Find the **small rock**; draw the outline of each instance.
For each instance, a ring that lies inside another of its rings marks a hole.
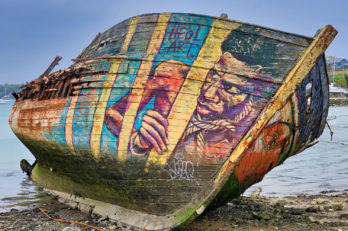
[[[306,210],[306,212],[310,212],[315,213],[319,212],[320,210],[319,206],[310,206],[312,207],[308,207]]]
[[[329,212],[333,212],[334,210],[335,209],[330,209],[332,208],[328,209]]]
[[[260,187],[256,189],[251,195],[251,197],[259,197],[261,192],[262,192],[262,188]]]
[[[315,223],[316,221],[316,220],[313,216],[309,216],[308,219],[310,223]]]
[[[348,219],[348,214],[342,214],[338,217],[341,219]]]
[[[318,223],[318,224],[323,225],[324,223],[324,221],[323,220],[319,220]]]
[[[271,219],[270,215],[266,214],[261,214],[261,218],[265,220],[270,220]]]
[[[273,206],[276,208],[282,210],[284,210],[285,206],[284,208],[284,204],[278,202]]]
[[[263,218],[260,216],[261,215],[256,212],[252,212],[252,217],[258,220],[261,220]]]
[[[100,222],[100,226],[101,225],[105,226],[108,225],[108,220],[104,220]]]
[[[299,198],[305,198],[307,196],[303,193],[301,193],[296,196]]]
[[[343,210],[343,205],[342,204],[337,202],[338,203],[332,203],[332,209],[336,210],[337,212],[339,210]]]
[[[316,202],[318,204],[324,204],[324,200],[322,199],[317,199]]]
[[[110,230],[114,230],[118,227],[115,225],[110,225],[106,228]]]
[[[104,216],[100,218],[97,220],[97,223],[101,223],[103,221],[108,220],[108,217],[106,216]]]

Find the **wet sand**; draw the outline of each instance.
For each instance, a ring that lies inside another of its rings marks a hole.
[[[282,198],[255,196],[250,197],[242,196],[229,202],[225,205],[216,209],[205,212],[184,230],[253,230],[251,231],[285,230],[348,230],[348,190],[342,194],[337,194],[330,192],[324,192],[323,194],[310,196],[302,195],[295,197],[286,197]],[[66,231],[89,230],[94,229],[75,224],[58,222],[51,219],[41,212],[39,208],[19,211],[13,208],[10,212],[4,213],[0,213],[0,230],[62,230]],[[83,213],[58,202],[58,200],[47,200],[39,206],[51,217],[66,220],[70,220],[80,222],[100,228],[104,230],[134,230],[121,224],[109,221],[107,217],[101,217],[91,214]]]

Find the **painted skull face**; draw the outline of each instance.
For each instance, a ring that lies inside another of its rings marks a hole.
[[[203,120],[211,120],[219,118],[229,118],[229,115],[233,114],[233,107],[244,102],[248,95],[242,88],[248,86],[249,84],[246,78],[232,74],[230,70],[242,70],[247,71],[251,69],[245,63],[238,60],[232,56],[229,52],[225,52],[220,59],[208,73],[206,81],[201,90],[201,93],[198,99],[197,112]]]

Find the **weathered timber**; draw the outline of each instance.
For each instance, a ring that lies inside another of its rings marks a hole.
[[[289,157],[309,147],[321,134],[325,126],[328,108],[328,82],[324,51],[337,33],[333,27],[327,26],[312,38],[218,17],[190,14],[165,13],[142,15],[127,19],[95,37],[91,44],[85,48],[70,67],[38,78],[26,84],[19,93],[10,116],[10,124],[13,131],[35,156],[37,163],[32,172],[32,179],[66,199],[69,204],[74,200],[98,213],[125,224],[148,230],[161,230],[184,226],[198,216],[208,207],[216,207],[239,195],[251,185],[261,180],[266,173]]]

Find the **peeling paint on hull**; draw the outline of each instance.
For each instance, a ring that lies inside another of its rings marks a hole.
[[[149,230],[160,230],[183,226],[203,212],[206,208],[220,205],[232,198],[238,196],[251,185],[261,180],[266,173],[289,157],[305,149],[320,136],[325,126],[328,108],[328,83],[324,52],[337,33],[333,27],[327,26],[313,38],[306,37],[230,20],[194,14],[165,13],[138,16],[121,22],[95,38],[68,69],[42,76],[23,87],[9,117],[11,128],[37,159],[37,164],[33,171],[33,179],[45,187],[55,191],[92,199],[96,203],[113,205],[114,217],[123,223]],[[124,213],[135,219],[128,219],[119,213]]]

